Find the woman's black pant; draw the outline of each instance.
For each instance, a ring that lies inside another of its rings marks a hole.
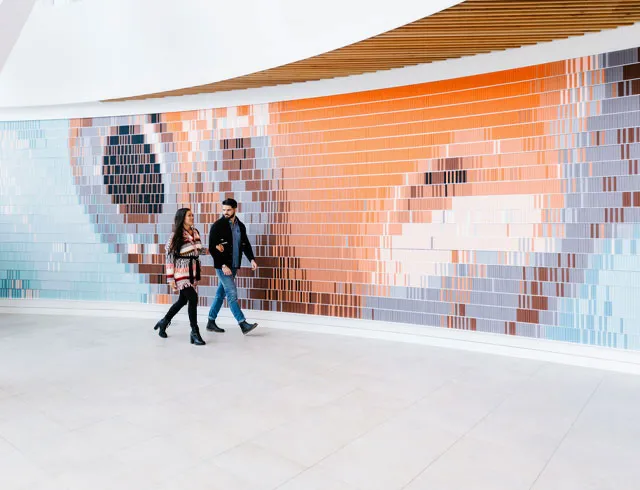
[[[197,326],[197,315],[198,295],[196,291],[193,287],[186,287],[180,291],[178,300],[172,305],[165,317],[170,322],[177,313],[188,303],[188,314],[191,326]]]

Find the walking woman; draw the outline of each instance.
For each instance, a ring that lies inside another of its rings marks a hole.
[[[175,218],[174,231],[171,235],[166,246],[166,268],[167,280],[174,293],[179,293],[179,298],[171,307],[165,316],[155,325],[154,330],[159,330],[159,337],[167,338],[166,330],[174,316],[188,303],[188,314],[191,326],[190,343],[197,345],[206,345],[201,337],[197,321],[197,307],[198,301],[197,284],[200,279],[200,273],[201,267],[199,257],[203,250],[198,230],[194,226],[194,216],[190,208],[181,208],[176,213]]]

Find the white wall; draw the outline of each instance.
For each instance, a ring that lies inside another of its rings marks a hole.
[[[50,119],[137,114],[198,109],[260,103],[320,96],[412,84],[484,73],[614,51],[640,46],[640,22],[635,25],[553,42],[482,55],[356,76],[264,88],[180,97],[111,103],[93,103],[38,107],[0,108],[0,120],[10,121],[15,120]]]
[[[106,99],[138,95],[204,84],[235,77],[303,59],[350,44],[400,26],[456,4],[461,0],[324,0],[320,2],[297,0],[79,0],[75,2],[37,2],[0,75],[0,107],[38,106],[90,102]]]

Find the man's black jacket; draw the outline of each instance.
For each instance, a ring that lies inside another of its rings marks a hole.
[[[233,237],[230,223],[228,219],[223,216],[212,225],[209,236],[209,252],[212,256],[214,260],[214,268],[221,269],[223,265],[227,265],[227,267],[232,268],[233,260]],[[243,252],[249,261],[254,260],[254,254],[250,243],[246,233],[246,228],[236,215],[236,220],[241,232],[241,237],[239,249],[240,256],[238,262],[241,263]],[[221,243],[224,248],[224,252],[219,252],[215,247]]]

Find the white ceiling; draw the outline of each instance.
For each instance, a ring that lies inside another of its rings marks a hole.
[[[325,0],[318,2],[302,0],[38,0],[26,22],[17,42],[0,43],[9,47],[10,53],[0,72],[0,107],[20,107],[80,103],[166,91],[228,79],[300,60],[350,44],[414,21],[456,4],[462,0]],[[0,10],[13,3],[15,10],[11,21],[18,19],[18,4],[33,4],[34,0],[3,0]],[[0,28],[1,37],[9,37],[9,33]]]

